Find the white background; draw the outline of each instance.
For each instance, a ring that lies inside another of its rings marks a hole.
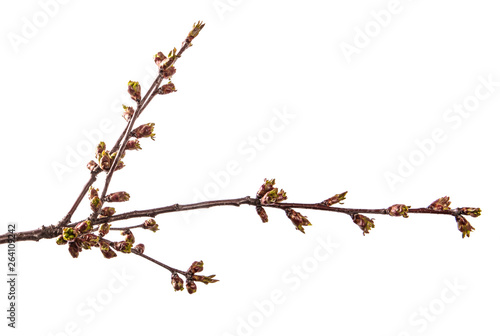
[[[1,334],[15,335],[169,334],[192,335],[378,335],[382,336],[498,334],[499,293],[498,254],[498,110],[500,106],[500,61],[498,8],[494,1],[234,1],[28,1],[0,5],[1,39],[2,155],[1,232],[11,220],[23,231],[55,223],[64,216],[89,176],[85,165],[91,158],[89,136],[112,144],[125,125],[119,104],[132,104],[125,91],[128,80],[139,80],[145,92],[152,77],[154,53],[178,47],[196,20],[206,21],[206,27],[179,61],[173,81],[179,92],[154,99],[138,123],[156,122],[157,141],[141,140],[143,150],[125,156],[126,168],[116,173],[110,191],[128,190],[132,200],[115,206],[119,212],[197,201],[197,191],[212,200],[254,195],[264,177],[277,179],[277,187],[285,189],[291,202],[317,202],[348,189],[346,207],[382,208],[399,202],[423,208],[439,197],[449,195],[453,206],[481,206],[484,215],[469,220],[477,229],[463,240],[452,216],[410,215],[409,220],[374,215],[376,227],[365,237],[346,215],[303,211],[313,224],[303,236],[280,211],[269,210],[270,223],[262,224],[252,207],[222,208],[159,216],[160,232],[138,231],[135,238],[146,245],[146,253],[172,266],[185,269],[195,260],[205,261],[205,275],[216,274],[220,282],[207,286],[200,284],[196,295],[172,291],[169,272],[132,254],[106,261],[97,250],[85,251],[76,260],[53,241],[18,243],[18,328],[14,331],[6,326],[7,288],[5,280],[0,287]],[[400,181],[391,188],[386,178],[388,171],[398,175],[402,161],[411,161],[413,168],[406,167]],[[479,103],[463,116],[448,110],[465,103]],[[84,219],[90,212],[86,199],[72,220]],[[428,144],[433,133],[441,130],[441,143]],[[7,274],[7,249],[2,247],[3,272]],[[357,52],[348,56],[341,50],[349,44]],[[488,90],[481,83],[481,78],[497,83]],[[239,167],[228,176],[226,165],[236,163]],[[275,114],[289,114],[286,123]],[[427,143],[427,154],[416,143]],[[323,248],[329,241],[335,248]],[[102,186],[103,174],[95,187]]]

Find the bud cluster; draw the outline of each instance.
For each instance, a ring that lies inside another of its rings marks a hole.
[[[194,274],[203,271],[203,261],[194,261],[191,265],[186,273],[186,282],[185,286],[189,294],[194,294],[197,290],[197,286],[195,282],[201,282],[205,284],[214,283],[220,280],[214,279],[215,275],[205,276]],[[184,288],[184,282],[177,272],[173,272],[171,278],[171,283],[175,291],[182,291]]]
[[[141,99],[141,87],[139,83],[134,81],[129,81],[128,84],[128,92],[133,100],[137,102],[139,102]]]

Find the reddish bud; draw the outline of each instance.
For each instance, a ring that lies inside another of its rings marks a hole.
[[[137,127],[130,133],[136,138],[140,138],[149,137],[153,140],[155,140],[154,128],[155,124],[153,123],[148,123]]]
[[[121,170],[121,169],[125,167],[124,163],[122,163],[124,162],[120,160],[116,166],[115,171]]]
[[[292,222],[297,230],[302,231],[300,232],[305,233],[303,226],[308,226],[312,225],[309,221],[306,216],[301,215],[300,213],[288,208],[288,209],[285,210],[287,216]]]
[[[346,192],[339,194],[334,195],[334,196],[327,199],[322,202],[321,203],[321,204],[326,206],[330,206],[337,203],[342,204],[341,201],[345,200],[347,192],[346,190]]]
[[[264,179],[264,184],[262,185],[261,186],[258,191],[256,197],[260,199],[261,198],[268,192],[272,190],[275,183],[275,179],[271,179],[271,180]]]
[[[134,108],[124,105],[122,105],[124,111],[122,115],[123,117],[127,122],[132,118],[135,111],[134,112]]]
[[[147,219],[143,224],[143,228],[146,229],[148,229],[154,232],[155,232],[160,229],[159,228],[158,225],[154,219],[150,218],[151,219]]]
[[[122,252],[123,253],[131,253],[132,243],[124,241],[120,241],[122,242],[115,242],[114,244],[114,248],[118,251]]]
[[[187,280],[186,285],[187,290],[189,294],[192,294],[196,292],[197,291],[197,287],[194,281],[192,280]]]
[[[444,210],[448,210],[451,208],[449,207],[451,203],[448,196],[444,196],[446,197],[442,197],[436,200],[428,206],[429,209],[441,211]]]
[[[118,255],[108,246],[110,245],[106,242],[100,241],[99,243],[100,249],[103,255],[106,259],[110,259],[115,257]]]
[[[191,278],[194,281],[198,281],[203,283],[206,284],[218,282],[220,280],[214,279],[215,275],[206,276],[196,275],[192,275]]]
[[[111,224],[107,223],[102,223],[104,224],[101,224],[98,231],[100,236],[102,237],[109,233]]]
[[[141,88],[139,83],[134,81],[129,81],[128,84],[128,93],[130,94],[131,98],[137,102],[139,102],[141,99]]]
[[[88,220],[84,221],[83,221],[76,225],[75,228],[79,233],[87,233],[91,231],[92,230],[92,226],[90,221]]]
[[[183,288],[184,283],[183,279],[176,273],[173,273],[171,277],[171,283],[175,291],[180,291],[184,290],[184,286]]]
[[[128,150],[138,150],[142,149],[141,147],[138,139],[131,139],[127,141],[125,149]]]
[[[465,215],[469,215],[473,217],[477,217],[481,215],[481,209],[479,208],[475,208],[463,207],[459,209],[460,213],[464,214]]]
[[[109,169],[111,166],[112,160],[109,154],[110,153],[106,151],[102,151],[104,152],[101,152],[101,155],[99,159],[99,166],[104,170],[109,170]]]
[[[99,159],[101,155],[102,152],[106,149],[106,145],[104,141],[103,143],[102,141],[97,145],[95,155],[96,159]]]
[[[472,231],[476,230],[475,229],[463,216],[460,215],[455,217],[458,227],[458,229],[461,233],[462,231],[462,238],[465,238],[465,236],[470,237],[471,230]]]
[[[96,189],[91,186],[90,185],[88,192],[89,201],[90,199],[91,201],[94,197],[98,197],[98,193],[99,189]]]
[[[126,192],[122,191],[120,192],[118,192],[112,193],[104,197],[104,200],[108,202],[122,202],[127,201],[130,199],[130,195]]]
[[[135,243],[135,238],[131,230],[127,229],[127,230],[121,232],[121,235],[125,236],[125,241],[130,243],[133,244]]]
[[[162,77],[162,78],[170,80],[172,76],[176,73],[176,68],[173,66],[168,64],[172,62],[169,60],[165,60],[160,66],[160,74]],[[173,87],[173,91],[176,91],[175,88],[176,87]]]
[[[268,222],[268,218],[267,214],[265,210],[262,206],[257,206],[256,209],[257,213],[261,219],[263,223],[264,223]]]
[[[116,212],[115,208],[113,207],[105,207],[101,209],[100,217],[108,217],[113,216]]]
[[[273,189],[267,192],[260,200],[262,204],[272,204],[282,202],[282,201],[287,199],[286,192],[285,194],[284,190],[280,190],[279,193],[277,188],[273,188]]]
[[[102,203],[98,196],[94,197],[93,197],[90,203],[91,210],[95,212],[96,211],[102,206]]]
[[[197,273],[203,271],[203,261],[196,261],[192,263],[192,264],[189,268],[187,272],[190,273]]]
[[[178,91],[177,90],[172,82],[168,82],[170,83],[165,84],[158,88],[158,94],[163,95]]]
[[[70,242],[68,248],[69,253],[70,253],[73,258],[77,258],[79,256],[80,248],[75,242]]]
[[[203,28],[206,25],[201,21],[196,22],[198,23],[193,24],[193,29],[190,31],[188,36],[192,38],[195,38]]]
[[[398,217],[399,216],[403,216],[404,218],[408,218],[408,211],[411,206],[407,206],[403,204],[394,204],[387,209],[389,215],[392,216]]]
[[[99,165],[93,160],[89,161],[87,164],[87,168],[91,171],[96,167]]]
[[[363,235],[368,234],[371,229],[375,227],[373,220],[363,215],[359,214],[356,214],[352,216],[353,222],[361,228],[363,232]]]
[[[159,65],[163,62],[162,61],[166,59],[166,57],[162,52],[158,52],[158,53],[154,55],[154,61],[157,66],[161,66]]]
[[[137,244],[134,248],[135,251],[140,254],[143,254],[145,250],[145,248],[144,244],[140,243],[142,244]]]
[[[99,245],[99,241],[100,241],[99,237],[93,234],[89,233],[88,234],[82,235],[80,238],[80,240],[84,246],[85,249],[90,249],[90,247],[100,246]]]

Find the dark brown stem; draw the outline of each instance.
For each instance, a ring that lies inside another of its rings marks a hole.
[[[336,212],[351,215],[358,213],[388,215],[387,208],[377,209],[348,208],[327,206],[319,203],[282,203],[262,205],[259,199],[248,197],[223,200],[208,201],[183,205],[179,204],[175,204],[163,207],[141,210],[132,211],[109,217],[97,219],[94,224],[124,220],[132,218],[149,217],[155,217],[160,214],[208,208],[219,206],[239,206],[244,204],[252,206],[258,206],[283,209],[293,208],[298,209],[306,209]],[[435,210],[427,208],[410,208],[407,213],[426,214],[440,214],[456,216],[460,214],[460,209],[440,210]],[[143,225],[135,225],[130,227],[116,228],[116,230],[123,230],[129,228],[137,228]],[[74,226],[80,222],[77,222],[67,225]]]
[[[95,225],[108,222],[114,222],[133,218],[148,217],[155,217],[160,214],[208,208],[220,206],[238,206],[242,205],[259,206],[270,208],[287,209],[305,209],[343,213],[351,216],[355,214],[374,214],[389,215],[387,208],[375,209],[351,208],[337,207],[327,206],[320,203],[289,203],[261,204],[259,199],[248,196],[240,198],[221,200],[209,201],[183,205],[177,204],[157,208],[133,211],[109,217],[99,218],[93,222]],[[16,233],[16,241],[23,241],[30,240],[37,241],[41,239],[48,239],[57,237],[62,231],[62,227],[50,226],[34,230]],[[451,209],[447,210],[435,210],[427,208],[409,208],[407,213],[422,214],[435,214],[457,216],[462,214],[462,208]],[[121,227],[111,228],[111,230],[122,230],[142,227],[142,224],[125,227]],[[8,234],[0,235],[0,244],[4,244],[8,242]],[[64,225],[64,227],[73,227],[82,221],[78,221],[70,224]]]

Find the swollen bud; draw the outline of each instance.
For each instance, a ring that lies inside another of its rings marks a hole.
[[[271,180],[264,179],[264,183],[259,189],[256,195],[256,197],[260,199],[261,198],[268,192],[272,190],[275,183],[275,179],[271,179]]]
[[[256,209],[257,213],[261,219],[263,223],[264,223],[268,222],[268,218],[267,214],[265,210],[262,206],[257,206]]]
[[[101,209],[100,217],[109,217],[114,215],[116,211],[114,207],[105,207]]]
[[[187,280],[186,285],[187,290],[189,294],[192,294],[196,292],[197,291],[197,287],[194,281],[192,280]]]
[[[150,218],[151,219],[147,219],[143,224],[143,228],[146,229],[148,229],[154,232],[155,232],[160,229],[159,228],[158,225],[154,219]]]
[[[170,80],[172,76],[176,73],[176,69],[175,67],[171,65],[169,66],[168,64],[172,62],[169,60],[165,60],[160,66],[160,74],[162,77],[162,78]],[[174,91],[176,91],[175,89],[174,87]]]
[[[83,221],[76,225],[75,229],[80,233],[87,233],[91,231],[92,230],[92,226],[90,221],[88,220],[84,221]]]
[[[111,166],[112,160],[110,156],[108,151],[103,151],[99,159],[99,166],[104,170],[109,170]]]
[[[128,93],[130,94],[131,98],[137,102],[139,102],[141,99],[141,88],[139,83],[134,81],[129,81],[128,84]]]
[[[89,161],[87,164],[87,168],[91,171],[96,167],[99,165],[93,160]]]
[[[130,195],[126,192],[122,191],[120,192],[118,192],[112,193],[104,197],[104,200],[108,202],[122,202],[127,201],[130,199]]]
[[[441,211],[444,210],[448,210],[451,208],[449,207],[451,203],[448,196],[444,196],[446,197],[442,197],[436,200],[428,206],[429,209]]]
[[[475,208],[463,207],[459,209],[460,212],[465,215],[469,215],[473,217],[477,217],[481,215],[481,209],[479,208]]]
[[[334,195],[334,196],[327,199],[322,202],[321,203],[321,204],[326,206],[330,206],[337,203],[342,204],[341,201],[345,200],[347,192],[346,190],[346,192],[339,194]]]
[[[183,288],[184,283],[183,279],[176,273],[173,273],[171,277],[171,283],[175,291],[180,291],[184,290],[184,286]]]
[[[91,186],[90,185],[88,192],[89,200],[91,200],[95,197],[98,197],[98,193],[99,189],[96,189]]]
[[[205,284],[214,283],[220,281],[217,279],[212,279],[216,276],[214,275],[206,276],[196,275],[192,275],[191,278],[193,281],[197,281],[201,282]]]
[[[302,231],[300,232],[305,233],[303,226],[308,226],[312,225],[309,221],[306,216],[301,215],[300,213],[295,211],[292,209],[287,208],[285,211],[287,216],[292,222],[297,230]]]
[[[107,242],[101,241],[99,243],[100,249],[103,255],[106,259],[110,259],[117,256],[117,254],[112,250]]]
[[[122,105],[124,111],[122,115],[124,119],[128,122],[133,116],[134,112],[135,112],[133,108],[125,105]]]
[[[163,95],[171,93],[177,91],[174,84],[172,82],[168,82],[170,83],[165,84],[158,88],[158,94]]]
[[[145,248],[144,244],[140,243],[142,244],[137,244],[134,248],[135,251],[140,254],[143,254],[145,250]]]
[[[77,258],[79,255],[80,249],[76,242],[70,242],[68,248],[69,253],[70,253],[73,258]]]
[[[102,203],[98,196],[94,196],[96,197],[93,197],[90,203],[91,210],[95,212],[102,206]]]
[[[161,66],[159,65],[163,62],[162,61],[166,59],[166,57],[162,52],[158,52],[158,53],[154,55],[154,61],[157,66]]]
[[[197,273],[203,271],[203,261],[196,261],[192,263],[192,264],[189,268],[187,272],[192,274]]]
[[[193,24],[193,29],[190,31],[188,36],[192,38],[194,38],[198,35],[201,30],[205,25],[202,21],[198,21],[198,22]]]
[[[118,251],[122,252],[123,253],[131,253],[132,243],[124,241],[120,241],[122,242],[115,242],[114,244],[114,248]]]
[[[154,128],[155,124],[153,123],[148,123],[137,127],[130,133],[136,138],[140,138],[149,137],[153,140],[155,140]]]
[[[127,230],[121,232],[121,235],[125,236],[125,241],[130,243],[133,244],[135,243],[135,238],[131,230],[127,229]]]
[[[475,229],[463,216],[460,215],[455,217],[458,227],[458,229],[461,233],[462,231],[462,238],[465,238],[465,236],[470,237],[471,230],[472,231],[476,230]]]
[[[404,218],[408,218],[408,211],[411,206],[407,206],[403,204],[394,204],[387,209],[389,215],[392,216],[398,217],[399,216],[403,216]]]
[[[106,145],[104,141],[103,143],[102,141],[97,145],[95,155],[96,159],[99,159],[101,155],[102,152],[106,149]]]
[[[359,214],[356,214],[352,215],[353,222],[361,228],[363,232],[363,235],[368,234],[371,229],[375,227],[373,220],[363,215]]]
[[[102,237],[109,233],[111,224],[107,223],[102,223],[104,224],[101,224],[98,231],[100,236]]]
[[[139,143],[139,140],[137,139],[131,139],[127,141],[125,148],[127,150],[137,150],[142,149]]]
[[[78,236],[78,231],[75,229],[71,227],[67,227],[63,229],[63,231],[62,235],[63,239],[69,242],[74,242],[75,240]]]

